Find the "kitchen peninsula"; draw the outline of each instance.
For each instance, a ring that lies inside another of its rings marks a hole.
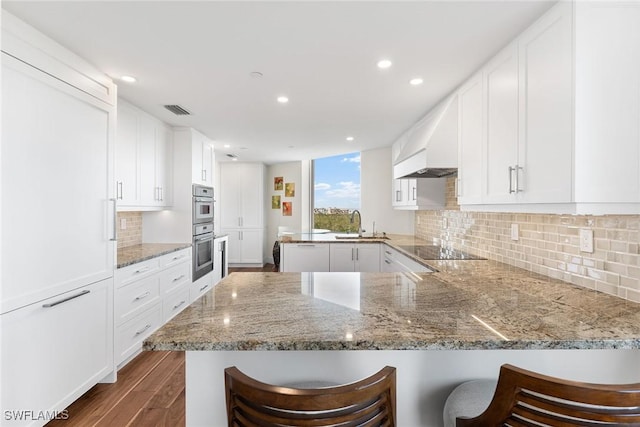
[[[175,350],[187,352],[187,426],[225,425],[223,368],[233,365],[263,381],[277,383],[318,379],[340,383],[355,380],[370,374],[387,364],[398,367],[398,423],[405,426],[437,426],[441,424],[441,410],[447,395],[455,385],[470,378],[496,377],[501,363],[511,363],[550,374],[587,381],[604,382],[640,381],[640,305],[492,261],[449,260],[429,262],[437,273],[233,273],[144,342],[145,350]]]

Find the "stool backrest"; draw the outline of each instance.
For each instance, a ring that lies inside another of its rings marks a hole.
[[[483,413],[473,418],[457,418],[456,427],[473,426],[500,426],[507,425],[518,426],[541,425],[564,426],[589,425],[640,425],[640,383],[620,385],[594,384],[571,381],[539,374],[506,364],[501,367],[497,386],[492,401]]]
[[[335,425],[346,426],[396,426],[395,402],[396,396],[396,369],[388,366],[371,376],[353,383],[333,387],[313,388],[296,388],[279,386],[262,383],[246,375],[235,367],[225,368],[225,379],[228,426],[331,426]]]

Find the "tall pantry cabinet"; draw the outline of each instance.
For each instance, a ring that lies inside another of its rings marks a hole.
[[[262,265],[264,260],[263,249],[265,234],[264,186],[265,178],[265,166],[260,163],[220,163],[220,185],[219,196],[221,233],[229,235],[228,250],[228,264],[257,265]]]
[[[44,425],[56,411],[61,411],[95,384],[114,372],[113,355],[113,276],[115,245],[115,206],[112,165],[115,124],[116,89],[110,79],[64,48],[3,10],[2,17],[2,87],[3,107],[2,111],[1,168],[1,300],[0,307],[2,425]],[[42,417],[37,411],[50,411]]]

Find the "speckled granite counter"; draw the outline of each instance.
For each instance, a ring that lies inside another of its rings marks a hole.
[[[117,268],[120,268],[160,256],[186,248],[191,247],[191,243],[142,243],[144,244],[135,245],[117,249]]]
[[[421,350],[500,349],[640,349],[640,305],[492,261],[432,261],[439,273],[414,274],[394,273],[233,273],[149,338],[143,346],[147,350]]]

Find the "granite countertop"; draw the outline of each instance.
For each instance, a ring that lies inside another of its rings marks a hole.
[[[438,350],[463,349],[640,349],[640,305],[493,261],[451,261],[432,261],[438,273],[235,273],[231,274],[145,341],[144,350]]]
[[[117,249],[117,268],[120,268],[160,256],[186,248],[191,247],[192,243],[145,243]]]

